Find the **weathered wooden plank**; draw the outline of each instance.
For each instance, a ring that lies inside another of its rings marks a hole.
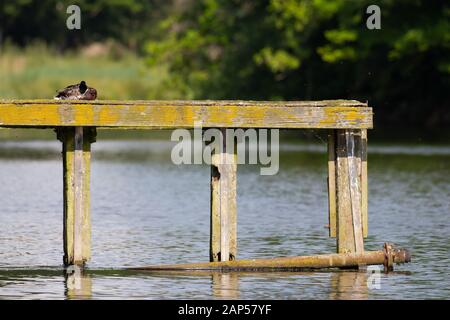
[[[212,154],[211,175],[211,183],[210,216],[210,262],[222,261],[220,259],[221,230],[220,201],[221,192],[220,194],[220,175],[218,166],[219,160],[215,159],[220,155],[216,154]]]
[[[82,252],[83,240],[82,242],[83,233],[82,235],[83,217],[83,182],[85,174],[84,170],[83,147],[83,127],[75,127],[74,148],[74,171],[73,175],[74,193],[74,240],[74,263],[79,263],[83,261]]]
[[[70,128],[68,129],[57,129],[58,139],[62,142],[63,172],[63,234],[64,264],[67,265],[73,264],[74,258],[74,215],[73,204],[74,194],[73,181],[74,177],[72,168],[74,167],[74,135],[70,133]]]
[[[91,225],[90,202],[90,181],[91,173],[90,175],[91,153],[91,144],[95,142],[97,133],[95,128],[84,128],[83,151],[83,167],[84,171],[83,180],[83,191],[82,195],[83,199],[82,234],[82,253],[83,261],[89,261],[91,257]]]
[[[347,144],[346,137],[346,130],[337,130],[336,134],[337,136],[336,143],[337,141],[336,150],[336,172],[337,216],[337,253],[347,253],[356,251],[355,246],[353,228],[353,222],[351,202],[348,160]]]
[[[227,129],[222,129],[223,134],[225,138],[224,141],[224,149],[226,157],[225,161],[226,169],[226,183],[225,183],[227,191],[226,199],[227,199],[228,230],[229,238],[229,249],[228,260],[235,260],[237,255],[237,147],[234,142],[232,147],[226,142],[231,139],[227,135]],[[232,139],[235,139],[233,135],[231,135]]]
[[[204,127],[276,128],[372,128],[372,110],[367,104],[354,101],[339,100],[304,102],[200,101],[130,101],[126,102],[116,101],[87,101],[43,101],[0,101],[0,127],[21,127],[87,126],[124,128],[129,127],[153,129],[188,128],[193,128],[196,122],[201,122]]]
[[[346,130],[346,137],[348,160],[347,159],[350,191],[350,197],[352,214],[353,228],[355,247],[355,252],[359,253],[364,251],[364,245],[362,229],[361,194],[361,179],[360,175],[361,169],[361,132],[358,130]]]
[[[211,184],[211,234],[210,261],[227,261],[235,259],[237,252],[237,233],[236,202],[236,179],[237,161],[235,148],[231,150],[229,145],[226,143],[227,139],[227,135],[226,130],[222,130],[223,142],[223,152],[217,152],[212,155]],[[213,149],[215,153],[218,150]]]
[[[337,130],[336,161],[336,169],[337,219],[337,253],[360,252],[364,251],[362,228],[362,210],[360,177],[361,167],[361,134],[359,130]]]
[[[363,129],[361,132],[361,184],[362,212],[362,216],[363,236],[366,238],[368,235],[368,170],[367,147],[367,129]]]
[[[63,194],[64,206],[64,231],[63,235],[64,243],[64,261],[65,265],[82,264],[90,259],[91,253],[90,245],[91,235],[90,212],[90,144],[95,141],[95,129],[91,128],[78,129],[72,128],[57,128],[58,139],[63,142],[63,172],[64,190]]]
[[[231,210],[229,202],[230,198],[229,191],[231,181],[229,176],[231,173],[229,169],[228,165],[226,165],[227,157],[227,153],[221,153],[218,158],[220,162],[218,165],[220,176],[219,180],[220,188],[219,186],[220,194],[220,257],[220,261],[228,261],[230,256],[230,225],[231,221],[230,220]]]
[[[229,225],[229,260],[235,260],[237,256],[237,192],[237,154],[236,150],[229,150],[230,165],[228,167],[228,189],[229,187],[228,195]]]
[[[337,214],[336,218],[337,224],[337,231],[336,235],[337,245],[337,252],[342,253],[355,252],[354,243],[353,227],[352,219],[351,204],[348,169],[348,163],[345,130],[336,130],[336,181],[337,207],[336,205]]]
[[[328,195],[329,217],[329,237],[336,237],[336,175],[336,135],[334,131],[335,130],[331,130],[328,135]]]

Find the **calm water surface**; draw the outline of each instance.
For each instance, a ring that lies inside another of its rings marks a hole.
[[[187,274],[147,274],[124,271],[120,268],[155,264],[209,261],[209,167],[196,165],[175,166],[170,161],[171,142],[142,140],[126,141],[100,141],[93,145],[92,178],[92,258],[86,276],[65,278],[62,269],[62,173],[59,143],[54,141],[32,141],[0,142],[0,299],[55,299],[78,298],[107,299],[159,299],[163,298],[210,299],[387,299],[450,298],[450,147],[369,146],[369,237],[366,242],[366,250],[379,250],[386,240],[409,249],[414,257],[412,263],[397,267],[396,272],[381,276],[380,289],[368,289],[366,272],[358,272]],[[260,176],[258,166],[238,166],[238,258],[253,258],[330,253],[335,252],[335,240],[327,237],[326,145],[322,144],[285,144],[281,146],[280,171],[276,176]]]

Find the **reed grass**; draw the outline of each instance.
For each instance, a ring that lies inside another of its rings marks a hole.
[[[120,56],[110,51],[103,51],[97,55],[85,54],[83,50],[60,53],[43,45],[32,45],[23,49],[6,45],[0,52],[0,99],[14,98],[19,99],[37,99],[52,98],[57,90],[71,84],[77,83],[81,80],[85,80],[89,86],[95,87],[98,92],[98,99],[177,99],[182,98],[176,88],[170,85],[166,66],[148,67],[144,59],[130,52],[121,52]]]

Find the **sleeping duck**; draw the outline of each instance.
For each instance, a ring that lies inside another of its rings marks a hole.
[[[60,100],[95,100],[97,96],[97,92],[95,88],[88,87],[85,81],[81,81],[79,84],[71,85],[61,90],[57,91],[57,95],[53,99]]]

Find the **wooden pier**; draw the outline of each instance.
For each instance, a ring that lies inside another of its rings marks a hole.
[[[381,254],[366,254],[364,250],[364,238],[368,235],[367,142],[367,130],[373,127],[372,110],[366,103],[349,100],[269,102],[243,101],[104,101],[0,100],[0,128],[54,128],[62,145],[64,200],[64,265],[83,265],[91,258],[90,191],[90,146],[96,139],[96,130],[104,128],[129,129],[163,129],[194,128],[200,121],[205,128],[266,128],[289,129],[325,129],[329,130],[328,153],[328,192],[330,237],[335,237],[337,245],[337,261],[345,261],[338,266],[346,266],[344,255],[355,255],[359,264],[364,264],[364,257],[376,257],[380,260]],[[220,262],[234,261],[237,256],[237,241],[236,180],[237,175],[236,150],[230,150],[225,143],[223,154],[212,154],[211,177],[211,197],[210,262]],[[301,261],[286,258],[292,268],[292,261]],[[224,165],[223,158],[229,159]],[[243,264],[248,267],[248,261]]]

